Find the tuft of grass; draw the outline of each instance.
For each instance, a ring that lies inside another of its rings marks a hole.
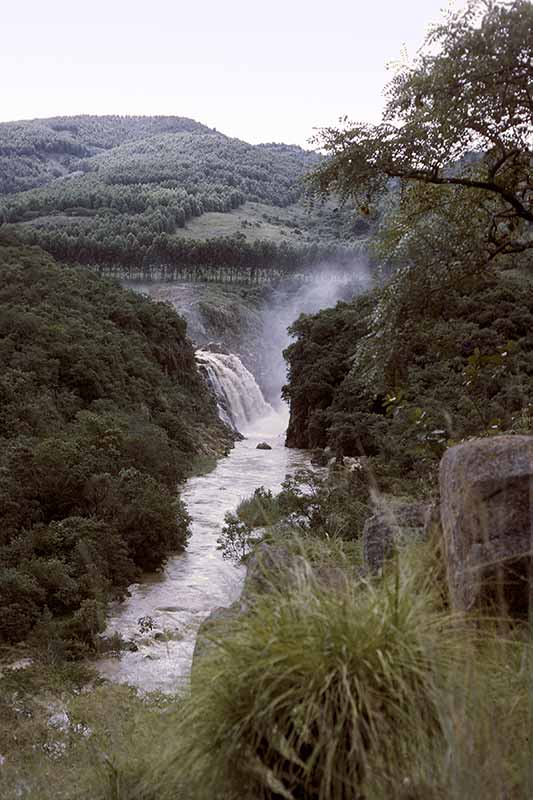
[[[402,754],[404,737],[423,730],[428,738],[440,731],[439,704],[441,669],[448,659],[447,636],[443,616],[432,612],[433,598],[430,583],[414,592],[410,574],[394,575],[376,585],[347,585],[345,591],[327,592],[305,573],[294,577],[294,589],[288,593],[273,592],[257,598],[252,609],[197,667],[194,694],[183,705],[175,735],[165,753],[160,753],[153,777],[162,797],[185,796],[200,800],[217,797],[232,798],[313,798],[331,800],[363,797],[363,786],[376,752],[382,760],[394,762]]]

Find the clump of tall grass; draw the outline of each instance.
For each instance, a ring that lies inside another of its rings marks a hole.
[[[432,591],[428,581],[414,591],[410,575],[397,573],[377,585],[354,585],[341,592],[327,591],[307,576],[295,575],[292,591],[257,598],[252,609],[196,668],[193,695],[181,710],[176,739],[159,760],[158,775],[162,792],[172,784],[192,798],[272,798],[336,800],[361,798],[374,750],[393,761],[402,752],[404,737],[423,729],[429,736],[438,729],[439,666],[447,659],[446,634],[441,616],[432,613]]]

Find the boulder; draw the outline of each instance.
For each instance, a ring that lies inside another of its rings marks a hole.
[[[194,649],[192,665],[192,673],[199,659],[214,646],[214,638],[224,632],[225,627],[231,624],[241,614],[241,605],[239,599],[228,607],[217,607],[203,620],[198,630]]]
[[[272,446],[265,442],[260,442],[259,444],[258,442],[256,449],[263,450],[272,450]]]
[[[363,549],[364,565],[369,572],[376,574],[381,570],[387,558],[391,556],[397,546],[413,541],[425,541],[429,534],[433,506],[429,504],[419,503],[398,503],[390,502],[366,521],[363,531]]]
[[[285,548],[263,542],[256,547],[246,562],[247,571],[241,595],[241,600],[244,605],[248,605],[251,599],[256,595],[289,588],[294,582],[298,575],[308,576],[310,568],[306,560],[301,556],[291,553]]]
[[[461,611],[496,606],[499,612],[523,615],[528,613],[530,557],[532,546],[532,520],[531,516],[533,464],[533,436],[498,436],[470,441],[447,450],[440,464],[441,523],[448,581],[452,606]]]

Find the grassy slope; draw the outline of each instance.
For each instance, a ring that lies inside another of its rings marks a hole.
[[[248,201],[240,207],[227,213],[209,212],[188,221],[184,229],[177,231],[178,235],[194,239],[205,239],[211,237],[243,234],[248,242],[260,239],[277,243],[286,242],[294,245],[311,242],[319,238],[323,240],[334,239],[338,236],[335,217],[337,204],[330,202],[319,209],[311,209],[302,201],[283,208],[273,208],[267,204]],[[348,235],[350,228],[350,215],[346,212],[340,212]]]
[[[173,235],[187,239],[202,240],[217,237],[243,235],[247,241],[264,240],[279,244],[284,241],[294,246],[315,241],[338,241],[339,235],[338,221],[335,217],[338,204],[330,203],[319,209],[312,210],[303,202],[294,203],[284,208],[273,207],[265,203],[247,201],[240,207],[227,212],[209,211],[188,220],[183,228],[178,228]],[[73,226],[81,226],[89,232],[92,224],[91,216],[81,216],[75,213],[54,212],[37,216],[33,219],[19,223],[21,227],[68,229]],[[353,228],[354,217],[344,209],[341,213],[341,237],[348,239]]]

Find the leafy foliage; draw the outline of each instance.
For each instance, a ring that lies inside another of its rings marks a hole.
[[[533,246],[531,198],[533,187],[531,136],[532,99],[531,88],[533,77],[530,54],[533,35],[533,8],[527,0],[515,0],[509,3],[475,1],[444,24],[435,27],[417,60],[399,71],[388,87],[386,108],[382,124],[376,126],[347,124],[343,129],[326,128],[319,138],[332,157],[315,173],[314,184],[321,192],[333,190],[354,198],[369,214],[371,204],[392,178],[399,181],[409,214],[404,215],[415,229],[421,220],[424,231],[428,214],[426,186],[446,190],[429,196],[439,197],[445,205],[450,197],[457,208],[460,203],[470,209],[466,219],[474,218],[481,228],[477,244],[469,253],[482,261],[507,254],[524,252]]]
[[[284,391],[292,406],[287,439],[289,445],[311,448],[329,446],[340,455],[370,456],[373,469],[395,484],[411,477],[420,490],[419,477],[431,475],[446,445],[470,435],[485,435],[502,431],[528,431],[532,429],[531,398],[533,375],[533,288],[516,277],[491,274],[455,285],[440,278],[438,292],[430,296],[423,275],[408,282],[402,274],[374,296],[364,296],[311,316],[303,316],[292,326],[296,339],[285,352],[289,365],[289,382]]]
[[[91,645],[102,624],[106,597],[123,591],[142,569],[157,569],[170,551],[184,546],[189,518],[176,495],[176,483],[186,475],[192,456],[198,452],[217,452],[229,445],[229,436],[217,418],[216,409],[196,368],[192,348],[185,336],[185,322],[168,308],[77,269],[61,268],[41,250],[0,245],[2,319],[0,323],[0,443],[0,497],[1,519],[0,548],[0,640],[15,641],[25,637],[36,625],[47,622],[74,652],[76,640]]]
[[[531,429],[532,343],[530,331],[533,296],[528,275],[532,238],[531,66],[530,43],[533,33],[532,4],[519,0],[509,3],[475,1],[434,29],[416,62],[401,69],[388,87],[388,101],[383,122],[377,126],[350,126],[322,131],[322,143],[332,156],[319,166],[311,183],[321,192],[335,191],[363,205],[370,216],[376,196],[382,203],[385,186],[399,188],[398,202],[379,220],[376,252],[394,277],[376,294],[296,322],[292,329],[297,340],[288,348],[289,384],[285,391],[292,407],[287,443],[294,446],[319,447],[330,445],[341,454],[372,456],[374,469],[397,486],[401,481],[434,475],[434,467],[446,444],[465,436]]]
[[[224,558],[239,563],[250,553],[258,537],[257,529],[271,526],[283,516],[277,500],[270,490],[259,487],[254,492],[252,496],[240,502],[235,512],[228,512],[225,516],[225,523],[218,542]]]
[[[235,512],[227,513],[219,541],[223,557],[238,564],[245,560],[262,539],[276,540],[286,548],[291,537],[297,536],[297,549],[306,541],[305,557],[311,557],[314,544],[321,541],[335,544],[360,542],[364,523],[371,512],[370,496],[368,482],[361,470],[333,469],[324,475],[318,474],[316,470],[300,469],[283,482],[281,491],[275,496],[263,487],[256,489],[253,495],[240,503]]]

